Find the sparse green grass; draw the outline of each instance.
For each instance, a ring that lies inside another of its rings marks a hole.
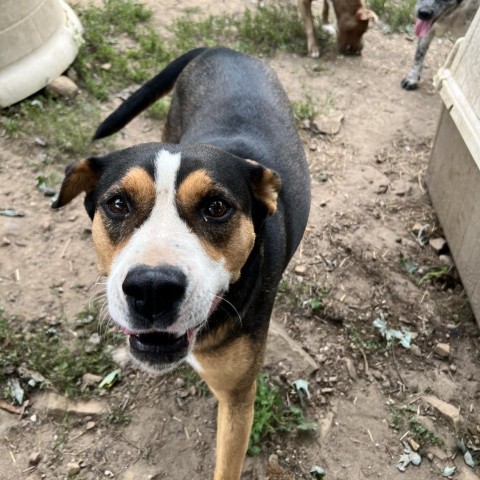
[[[312,120],[317,112],[311,95],[306,93],[303,100],[299,101],[293,101],[291,102],[294,115],[295,119],[300,122],[306,120]]]
[[[62,424],[58,426],[56,434],[55,443],[55,449],[59,449],[64,445],[67,443],[70,431],[70,429],[69,418],[67,414],[65,414],[62,421]]]
[[[201,19],[197,19],[192,15],[187,15],[177,20],[171,28],[177,49],[182,51],[201,46],[211,46],[220,45],[229,46],[245,53],[271,55],[280,50],[301,54],[306,54],[306,41],[303,26],[299,18],[296,6],[284,3],[269,5],[262,8],[253,10],[247,9],[239,15],[211,16]],[[319,29],[317,36],[321,48],[326,42],[326,35]]]
[[[248,451],[248,455],[254,455],[259,453],[262,449],[262,443],[266,438],[271,436],[278,432],[311,431],[316,430],[316,424],[311,422],[307,422],[301,408],[294,405],[287,405],[285,399],[285,393],[271,382],[267,373],[261,373],[257,380],[257,390],[253,423]]]
[[[316,284],[311,283],[306,280],[300,282],[284,277],[280,283],[278,289],[276,302],[278,306],[283,306],[292,310],[296,310],[304,315],[311,316],[319,315],[323,312],[325,299],[330,294],[328,290]]]
[[[74,63],[73,68],[89,93],[99,100],[107,100],[112,88],[122,88],[132,83],[139,83],[145,81],[166,63],[170,58],[165,42],[159,37],[148,22],[152,15],[151,11],[141,3],[130,0],[106,0],[101,8],[91,6],[77,9],[78,15],[85,28],[85,41]]]
[[[160,120],[166,119],[169,109],[170,103],[167,99],[163,98],[156,102],[146,111],[146,115],[151,118],[155,119]]]
[[[106,414],[105,419],[106,422],[112,425],[128,425],[131,421],[131,416],[120,409],[112,409]]]
[[[140,84],[150,78],[171,60],[187,50],[201,46],[226,45],[247,53],[271,55],[279,49],[304,54],[306,50],[305,34],[294,5],[283,4],[245,11],[239,15],[211,16],[205,18],[191,12],[171,24],[172,38],[161,38],[150,23],[152,12],[143,4],[134,0],[107,0],[100,6],[76,7],[76,11],[85,29],[85,40],[70,70],[76,77],[81,90],[75,99],[53,98],[43,91],[17,104],[2,110],[0,117],[0,129],[30,148],[36,136],[46,142],[40,164],[36,165],[43,175],[48,175],[43,170],[51,165],[65,164],[94,152],[90,139],[103,114],[100,113],[100,102],[109,99],[114,93],[134,84]],[[166,117],[167,107],[165,102],[156,104],[147,112],[151,118],[162,119]],[[325,44],[323,33],[319,32],[320,45]]]
[[[389,427],[398,432],[403,434],[408,431],[410,432],[410,437],[415,439],[415,440],[423,449],[431,445],[440,445],[444,442],[437,435],[420,422],[415,414],[417,409],[412,405],[404,405],[400,406],[394,405],[387,405],[391,416],[389,424]]]
[[[97,319],[82,327],[84,331],[77,340],[71,342],[71,335],[62,329],[62,325],[53,327],[47,325],[27,331],[22,328],[23,323],[14,318],[10,318],[2,311],[0,315],[0,347],[2,351],[0,358],[0,384],[7,385],[9,377],[18,377],[17,370],[21,365],[42,375],[47,379],[39,388],[53,388],[63,394],[70,396],[81,394],[80,381],[83,374],[88,372],[102,376],[115,368],[111,355],[103,350],[102,345],[90,353],[85,352],[85,336],[89,336],[97,327]],[[21,386],[27,392],[33,388],[28,385],[28,379],[21,379]],[[10,393],[8,388],[3,391],[3,398],[9,397]],[[108,343],[115,343],[115,338],[111,338]]]
[[[403,31],[411,33],[414,20],[416,0],[368,0],[367,3],[370,8],[384,21],[388,24],[393,31]]]
[[[182,367],[179,372],[182,377],[186,383],[186,388],[194,386],[197,392],[200,397],[206,397],[212,394],[211,393],[207,385],[198,375],[193,369],[188,366]]]
[[[361,349],[366,352],[376,352],[384,348],[381,344],[376,341],[372,338],[369,338],[368,334],[364,334],[356,328],[353,327],[347,330],[350,340],[355,346]]]
[[[29,99],[9,108],[6,113],[7,117],[3,124],[7,133],[13,138],[25,139],[29,144],[33,144],[33,138],[38,137],[46,142],[46,158],[43,163],[49,164],[55,158],[60,158],[66,156],[71,158],[85,156],[95,125],[100,121],[100,112],[96,103],[85,102],[82,97],[68,101],[53,98],[45,94],[38,94],[33,101]]]

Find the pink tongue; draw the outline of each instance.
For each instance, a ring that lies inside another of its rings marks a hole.
[[[128,336],[128,335],[132,335],[133,333],[133,332],[129,330],[124,327],[121,326],[119,327],[122,332],[123,333]]]
[[[415,35],[418,37],[423,37],[427,34],[430,29],[432,24],[432,20],[423,20],[417,19],[415,25]]]

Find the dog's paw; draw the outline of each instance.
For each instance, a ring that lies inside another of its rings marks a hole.
[[[413,90],[417,89],[418,85],[417,80],[414,80],[410,78],[408,76],[401,80],[401,87],[406,90]]]
[[[322,30],[326,33],[331,36],[335,36],[336,34],[336,26],[333,24],[323,24],[322,26]]]
[[[309,56],[312,58],[319,58],[320,54],[318,47],[315,46],[315,47],[309,49]]]

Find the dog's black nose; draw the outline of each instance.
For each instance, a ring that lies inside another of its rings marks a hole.
[[[417,17],[421,20],[429,20],[433,18],[434,11],[432,10],[434,9],[426,8],[419,8],[417,12]]]
[[[129,271],[122,285],[122,288],[126,296],[130,308],[144,319],[151,323],[156,322],[160,323],[160,327],[166,327],[172,324],[175,320],[175,313],[185,293],[187,285],[187,279],[184,273],[179,269],[169,265],[165,265],[154,267],[143,265],[137,265]]]

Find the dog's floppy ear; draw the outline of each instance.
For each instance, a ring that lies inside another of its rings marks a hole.
[[[366,7],[362,6],[357,10],[356,15],[357,19],[361,21],[367,21],[371,20],[371,19],[376,21],[378,18],[375,13],[371,10],[367,9]]]
[[[277,207],[277,200],[281,185],[281,181],[278,175],[275,171],[264,167],[252,160],[247,160],[250,165],[250,172],[252,183],[253,193],[265,206],[269,215],[273,215],[276,211]]]
[[[66,167],[65,174],[58,197],[51,206],[54,209],[60,208],[67,204],[82,192],[88,194],[94,190],[101,173],[101,160],[94,157],[87,159],[83,159]]]

